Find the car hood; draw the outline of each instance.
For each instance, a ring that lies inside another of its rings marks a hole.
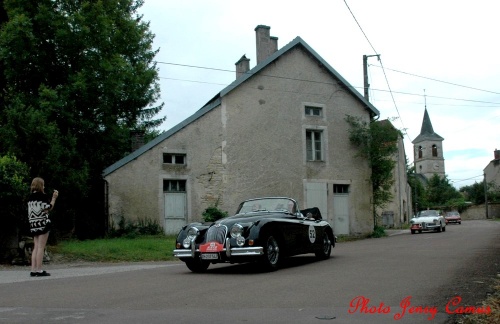
[[[439,216],[423,216],[421,217],[416,217],[411,219],[411,222],[416,223],[430,223],[434,221],[439,219]]]
[[[236,223],[243,225],[243,226],[256,223],[264,219],[278,219],[291,218],[295,218],[295,216],[290,214],[282,213],[266,212],[262,213],[258,212],[260,213],[255,213],[239,214],[218,220],[215,224],[220,223],[218,224],[225,225],[229,228]]]

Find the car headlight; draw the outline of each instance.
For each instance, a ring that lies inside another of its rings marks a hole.
[[[187,249],[190,248],[192,242],[189,238],[185,238],[182,243],[183,247]]]
[[[188,231],[187,234],[187,238],[192,241],[196,239],[196,238],[199,234],[199,230],[195,227],[191,227]]]
[[[245,244],[245,238],[242,236],[238,236],[236,239],[236,244],[241,247],[242,246]]]
[[[438,222],[438,219],[434,219],[433,222],[435,224],[439,223]]]
[[[232,238],[236,238],[242,236],[243,232],[243,226],[239,224],[234,224],[231,229],[230,232],[230,234]]]

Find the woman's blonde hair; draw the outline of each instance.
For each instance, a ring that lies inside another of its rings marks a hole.
[[[44,190],[44,182],[43,178],[39,177],[35,177],[37,178],[34,178],[31,184],[31,192],[36,192],[34,191],[45,193]]]

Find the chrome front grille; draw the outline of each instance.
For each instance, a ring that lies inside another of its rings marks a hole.
[[[227,226],[223,225],[219,226],[215,225],[210,227],[207,231],[206,238],[206,242],[211,242],[215,241],[219,243],[224,244],[226,238],[227,232]]]

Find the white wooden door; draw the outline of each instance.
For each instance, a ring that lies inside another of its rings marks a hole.
[[[164,195],[164,230],[166,235],[174,234],[178,234],[179,230],[186,224],[186,211],[187,207],[186,198],[186,193],[180,192],[166,192]]]
[[[316,207],[318,207],[321,213],[323,219],[328,220],[327,197],[327,183],[315,183],[311,182],[309,183],[305,183],[306,195],[306,206],[301,206],[302,209]]]
[[[348,193],[334,193],[333,198],[333,214],[334,222],[333,220],[334,233],[337,235],[346,235],[350,234],[349,231],[349,207],[348,200],[349,202],[349,197]]]

